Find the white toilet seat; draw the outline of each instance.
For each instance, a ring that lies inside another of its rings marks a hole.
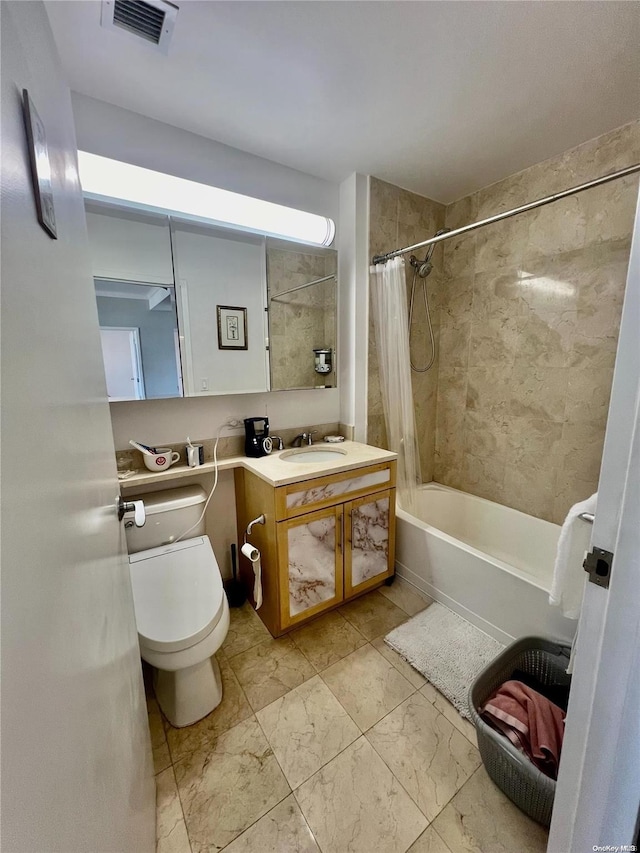
[[[223,614],[226,599],[218,566],[208,537],[204,536],[132,554],[129,558],[136,620],[141,649],[163,655],[182,652],[200,643],[211,635]]]

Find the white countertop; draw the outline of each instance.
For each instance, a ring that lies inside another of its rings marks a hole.
[[[242,467],[250,471],[272,486],[276,487],[344,471],[352,470],[368,465],[390,461],[396,458],[397,454],[383,449],[352,441],[346,441],[340,444],[316,443],[312,448],[316,450],[339,449],[346,453],[336,453],[336,460],[311,463],[290,462],[281,458],[287,451],[280,451],[258,459],[241,456],[230,457],[218,460],[218,471]],[[215,465],[210,459],[201,466],[190,468],[185,465],[175,465],[166,471],[158,472],[137,471],[133,476],[119,481],[121,489],[138,488],[142,486],[207,474],[213,474]]]

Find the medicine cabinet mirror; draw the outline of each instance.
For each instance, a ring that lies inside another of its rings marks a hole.
[[[336,373],[337,251],[327,248],[318,248],[267,238],[267,273],[269,308],[271,390],[281,390],[336,387]]]
[[[116,205],[86,201],[86,211],[109,400],[116,401],[336,387],[336,251],[191,222],[150,212],[126,209]],[[242,334],[237,347],[232,344],[236,329]],[[226,322],[232,329],[218,327]]]

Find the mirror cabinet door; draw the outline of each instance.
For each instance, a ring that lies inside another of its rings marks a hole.
[[[336,252],[219,227],[198,224],[146,211],[128,210],[107,203],[85,202],[109,399],[113,401],[336,387]]]
[[[267,274],[269,301],[269,335],[272,390],[286,390],[336,387],[336,364],[337,252],[332,249],[311,247],[297,243],[267,238]]]
[[[269,390],[267,338],[265,248],[264,237],[172,222],[172,230],[176,276],[178,281],[180,326],[184,340],[183,357],[185,396],[263,392]]]

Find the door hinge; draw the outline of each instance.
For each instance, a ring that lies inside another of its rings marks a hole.
[[[586,557],[583,564],[584,569],[589,575],[589,581],[605,589],[609,588],[613,557],[613,553],[596,547],[593,547]]]

